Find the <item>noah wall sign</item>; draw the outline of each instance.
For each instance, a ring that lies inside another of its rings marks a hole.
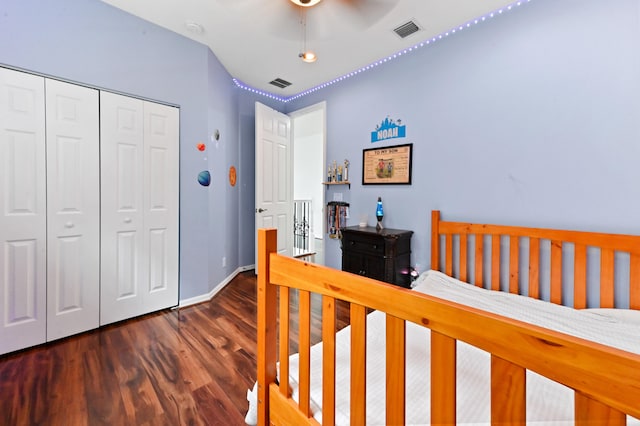
[[[376,126],[375,130],[371,132],[371,143],[373,143],[396,138],[402,138],[406,137],[406,126],[402,125],[402,121],[400,119],[396,120],[386,117],[380,124]]]

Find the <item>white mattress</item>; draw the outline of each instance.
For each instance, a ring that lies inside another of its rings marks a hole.
[[[485,290],[460,282],[437,271],[428,271],[418,279],[414,290],[569,334],[577,336],[640,354],[640,324],[610,317],[599,312],[580,311],[520,296]],[[457,420],[459,424],[490,424],[490,355],[459,341],[457,356]],[[409,425],[430,424],[429,401],[429,329],[407,322],[406,338],[407,346],[406,395],[407,405],[406,420]],[[383,425],[385,417],[385,314],[377,311],[367,315],[367,425]],[[560,425],[573,423],[573,391],[534,373],[527,371],[527,423]],[[336,376],[336,425],[349,425],[349,355],[350,327],[338,332],[336,339],[337,372]],[[311,380],[312,386],[311,394],[314,417],[321,422],[322,383],[321,360],[322,343],[312,346]],[[290,380],[297,400],[298,355],[292,355],[290,366]],[[629,419],[632,424],[638,420]]]

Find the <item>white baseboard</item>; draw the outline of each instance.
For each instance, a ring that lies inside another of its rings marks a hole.
[[[255,269],[255,265],[246,265],[238,268],[231,274],[221,282],[212,289],[209,293],[194,297],[188,299],[180,300],[178,308],[181,308],[209,301],[220,291],[238,275],[239,273],[254,269]]]

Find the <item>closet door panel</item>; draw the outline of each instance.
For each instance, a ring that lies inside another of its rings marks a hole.
[[[98,327],[99,323],[99,291],[100,287],[99,238],[100,217],[99,172],[99,133],[98,94],[97,90],[54,80],[46,79],[47,148],[47,312],[47,340],[53,340]]]
[[[178,222],[179,154],[178,150],[179,130],[179,112],[177,108],[146,101],[144,105],[145,123],[145,155],[144,160],[145,178],[145,217],[144,232],[150,248],[147,252],[149,269],[150,274],[145,299],[146,313],[178,304]]]
[[[101,92],[101,243],[102,247],[101,298],[101,324],[106,324],[177,305],[178,297],[178,109],[107,92]]]
[[[143,314],[143,295],[148,279],[148,262],[143,254],[148,250],[143,230],[144,214],[144,176],[143,171],[144,139],[143,100],[136,99],[103,91],[101,95],[101,235],[102,259],[101,280],[101,317],[99,322],[103,325]]]
[[[44,78],[0,67],[0,354],[43,343],[46,338],[46,196]]]

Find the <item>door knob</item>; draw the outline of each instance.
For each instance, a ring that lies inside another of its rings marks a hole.
[[[267,211],[267,209],[258,208],[257,210],[256,208],[256,212],[258,213],[261,213]]]
[[[67,228],[72,228],[74,227],[74,223],[70,221],[66,222],[64,226]]]
[[[131,223],[132,221],[132,219],[128,217],[124,219],[124,222],[127,223]]]

